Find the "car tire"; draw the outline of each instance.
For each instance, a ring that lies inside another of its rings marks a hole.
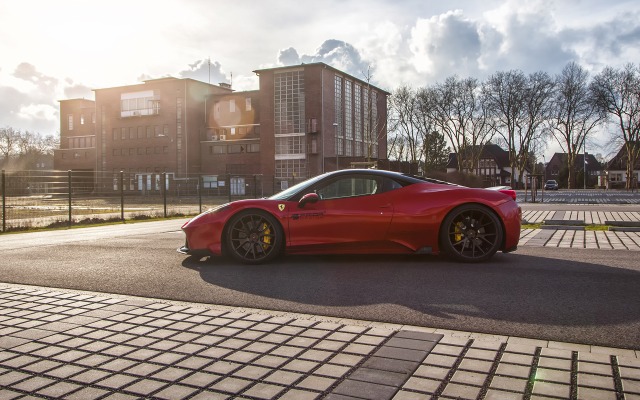
[[[493,211],[481,205],[473,204],[466,204],[453,209],[445,218],[440,228],[440,243],[442,251],[447,255],[457,261],[472,263],[486,261],[494,255],[502,244],[504,234],[502,225],[499,219]]]
[[[245,264],[259,264],[268,262],[274,259],[280,255],[284,246],[284,235],[283,230],[279,222],[270,214],[264,211],[258,210],[246,210],[238,213],[230,219],[225,230],[225,244],[226,254],[230,256],[235,260]]]

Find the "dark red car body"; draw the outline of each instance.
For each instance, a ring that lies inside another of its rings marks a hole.
[[[283,234],[283,252],[289,254],[440,254],[443,236],[443,222],[454,210],[470,208],[494,215],[499,221],[498,228],[502,233],[497,249],[506,252],[516,250],[520,234],[521,211],[510,192],[470,188],[412,177],[387,171],[369,170],[344,170],[326,174],[312,179],[310,184],[301,184],[299,191],[289,189],[290,193],[266,199],[240,200],[223,205],[208,211],[190,220],[182,228],[186,236],[186,244],[180,251],[184,253],[192,253],[204,250],[214,255],[220,255],[227,252],[226,234],[231,217],[243,211],[271,215],[280,226]],[[315,194],[324,183],[351,176],[366,179],[377,179],[378,185],[374,193],[347,197],[323,199]],[[458,222],[448,224],[454,229],[452,242],[462,238]],[[301,200],[312,197],[313,202]]]

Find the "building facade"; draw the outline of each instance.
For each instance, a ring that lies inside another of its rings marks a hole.
[[[573,188],[583,188],[586,184],[587,188],[604,185],[604,168],[594,155],[587,153],[586,160],[583,154],[577,154],[576,159],[574,164],[575,168],[574,183]],[[567,153],[555,153],[545,167],[544,174],[545,180],[556,180],[561,188],[568,188],[568,157]],[[583,176],[586,168],[587,177]]]
[[[490,143],[486,143],[483,147],[476,165],[468,165],[461,171],[481,177],[485,187],[508,185],[517,188],[521,186],[524,187],[523,183],[517,181],[519,174],[518,168],[513,172],[509,162],[509,153],[496,144]],[[449,159],[447,166],[447,173],[451,173],[458,170],[458,153],[451,153]],[[523,182],[528,182],[530,170],[525,169],[523,176]]]
[[[370,163],[386,158],[387,100],[389,93],[322,63],[253,71],[259,76],[259,89],[255,91],[234,92],[228,84],[213,85],[189,79],[168,78],[146,81],[142,84],[95,90],[96,100],[61,100],[61,141],[71,145],[82,135],[76,128],[78,118],[91,118],[89,139],[77,145],[89,145],[87,152],[95,154],[82,163],[74,158],[73,148],[61,148],[56,156],[56,168],[92,170],[99,176],[116,175],[123,170],[129,190],[153,190],[160,174],[165,173],[172,180],[201,176],[204,189],[231,190],[242,196],[246,179],[261,180],[264,193],[276,192],[297,181],[332,170]],[[72,129],[62,129],[73,120]],[[92,109],[92,117],[82,117]]]
[[[640,178],[640,157],[636,158],[635,166],[633,166],[631,175],[629,177],[627,170],[627,165],[629,161],[628,151],[627,147],[623,145],[618,152],[607,164],[605,174],[606,181],[604,184],[609,189],[624,189],[626,188],[637,189]],[[636,151],[640,147],[640,143],[634,142],[631,147]]]

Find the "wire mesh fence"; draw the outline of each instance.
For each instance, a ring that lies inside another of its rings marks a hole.
[[[195,215],[211,207],[238,199],[266,197],[289,185],[289,180],[264,179],[263,175],[196,175],[180,178],[168,173],[150,173],[118,172],[110,174],[96,174],[92,171],[2,171],[1,191],[2,195],[2,232],[45,227],[67,226],[92,223]]]

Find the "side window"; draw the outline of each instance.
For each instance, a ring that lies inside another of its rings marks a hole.
[[[375,194],[380,186],[381,179],[377,178],[363,177],[345,177],[332,182],[325,186],[317,189],[316,191],[322,199],[332,199],[352,197]]]

